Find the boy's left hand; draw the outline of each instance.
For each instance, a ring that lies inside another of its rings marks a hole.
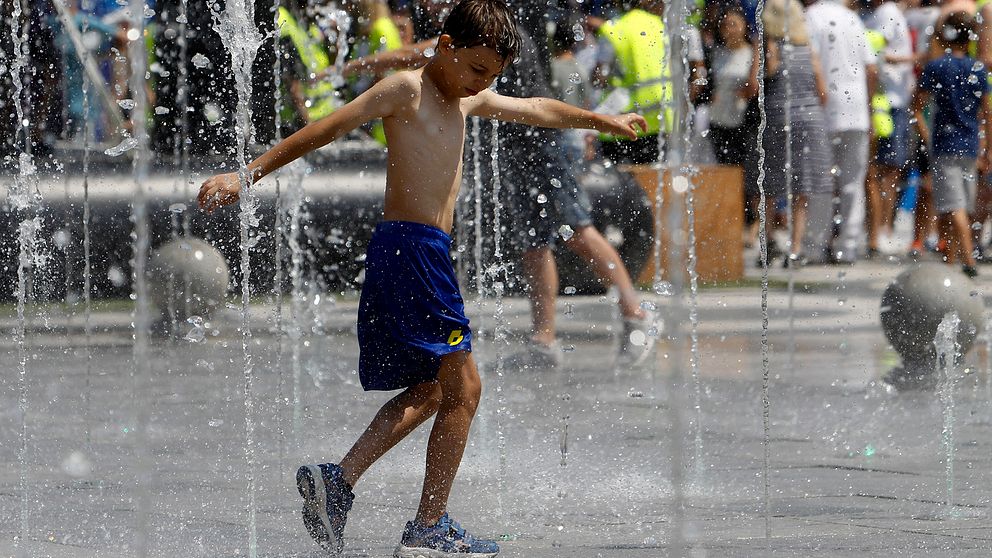
[[[202,185],[197,199],[200,208],[209,213],[222,206],[234,203],[239,199],[241,190],[241,180],[238,173],[229,173],[214,176],[206,180]]]
[[[620,115],[603,115],[603,121],[604,125],[598,131],[619,136],[623,136],[633,140],[637,139],[638,131],[646,132],[647,128],[646,120],[640,115],[635,113],[629,113]]]

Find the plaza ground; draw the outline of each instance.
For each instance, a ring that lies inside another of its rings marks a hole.
[[[615,367],[615,309],[604,297],[562,297],[558,313],[565,363],[557,370],[497,371],[498,357],[511,354],[527,331],[529,315],[525,299],[505,299],[499,319],[496,300],[467,301],[474,328],[481,331],[475,354],[484,370],[484,397],[449,506],[450,514],[475,534],[500,538],[505,557],[668,557],[676,528],[693,556],[988,556],[992,548],[992,410],[983,340],[966,357],[967,372],[954,393],[953,506],[947,506],[948,471],[942,439],[944,416],[935,393],[893,394],[879,380],[898,360],[878,325],[880,293],[904,265],[881,260],[850,267],[808,267],[798,271],[792,309],[784,287],[788,272],[773,268],[769,307],[770,432],[769,507],[765,509],[760,290],[752,267],[749,286],[701,289],[698,294],[698,358],[693,366],[687,298],[658,298],[667,328],[650,363],[634,369]],[[238,310],[226,308],[209,323],[204,342],[156,340],[150,350],[151,378],[135,378],[129,312],[111,309],[96,314],[88,361],[81,316],[59,310],[30,320],[27,344],[27,557],[132,557],[145,531],[149,556],[248,556],[248,473],[256,484],[258,557],[321,556],[302,527],[293,475],[298,464],[339,459],[389,394],[363,392],[358,384],[354,299],[324,299],[307,316],[295,361],[292,337],[274,332],[274,305],[261,303],[251,309],[256,467],[247,470],[243,361]],[[390,556],[418,502],[428,428],[420,428],[363,477],[348,525],[345,557]],[[9,334],[2,338],[0,402],[0,555],[15,555],[22,505],[16,344]],[[992,293],[992,267],[975,284],[976,302]],[[139,408],[148,414],[147,442],[133,431]],[[685,465],[676,491],[671,458],[680,454]],[[299,406],[293,402],[294,362],[299,373]],[[493,340],[496,325],[510,336],[505,344]],[[135,466],[141,453],[148,456],[147,471]],[[0,325],[10,333],[16,321],[6,317]],[[148,397],[134,404],[133,386]]]

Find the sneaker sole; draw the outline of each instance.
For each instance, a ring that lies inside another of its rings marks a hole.
[[[433,549],[414,547],[407,547],[402,544],[398,545],[393,554],[394,558],[488,558],[496,556],[499,552],[487,553],[477,553],[449,552]]]
[[[313,465],[300,466],[297,472],[297,488],[304,501],[303,517],[305,527],[310,535],[320,547],[326,551],[340,554],[342,541],[335,541],[336,544],[332,544],[332,531],[329,517],[327,513],[326,487],[319,466]],[[319,521],[312,521],[315,516]]]

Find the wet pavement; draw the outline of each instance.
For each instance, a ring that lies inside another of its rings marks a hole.
[[[617,322],[607,297],[562,297],[558,316],[565,362],[558,370],[496,371],[497,358],[512,353],[528,328],[526,300],[467,300],[474,328],[482,332],[475,353],[484,370],[484,398],[450,502],[450,514],[475,534],[502,538],[503,557],[673,557],[672,540],[682,539],[690,556],[949,556],[988,556],[992,548],[992,405],[983,342],[966,356],[967,374],[954,388],[952,472],[942,439],[947,422],[936,393],[892,394],[878,379],[898,361],[879,327],[879,300],[886,285],[903,267],[883,260],[849,267],[807,267],[795,273],[797,289],[790,308],[786,271],[773,268],[769,298],[769,467],[765,494],[760,291],[752,268],[748,287],[700,289],[697,359],[690,348],[689,299],[659,298],[666,332],[649,363],[636,369],[615,366]],[[305,315],[299,345],[274,330],[275,305],[260,303],[252,311],[256,467],[247,468],[243,363],[238,311],[226,308],[206,326],[204,342],[155,340],[150,351],[151,378],[135,377],[129,313],[108,309],[92,317],[96,331],[87,350],[79,308],[55,308],[29,321],[27,376],[27,556],[80,557],[134,556],[145,532],[149,556],[249,556],[248,474],[255,482],[259,557],[321,556],[301,525],[293,475],[298,464],[339,459],[389,394],[362,392],[358,385],[354,298],[326,299]],[[348,524],[346,556],[389,556],[418,502],[427,432],[422,426],[363,477]],[[0,402],[0,556],[16,555],[22,505],[16,345],[7,334],[2,338]],[[975,301],[992,292],[992,267],[976,282]],[[139,409],[148,413],[147,436],[134,432]],[[510,336],[506,344],[493,341],[496,328]],[[8,332],[15,322],[7,316],[0,324]],[[135,466],[147,454],[149,467]]]

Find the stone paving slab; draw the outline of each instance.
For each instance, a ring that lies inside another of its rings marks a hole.
[[[615,368],[613,308],[601,297],[563,298],[559,315],[566,351],[562,369],[492,372],[496,358],[513,350],[483,335],[475,353],[484,370],[485,395],[450,504],[451,513],[473,531],[503,539],[503,557],[649,557],[677,555],[669,546],[677,527],[695,556],[988,556],[992,548],[992,406],[980,347],[965,360],[976,371],[957,388],[954,429],[954,507],[948,508],[942,409],[934,394],[892,395],[877,380],[897,360],[877,325],[880,292],[900,267],[873,263],[848,268],[805,268],[795,275],[809,286],[793,298],[793,329],[789,328],[788,297],[781,289],[770,293],[770,505],[767,519],[764,504],[759,292],[754,287],[699,291],[698,368],[692,368],[688,343],[664,338],[649,365],[636,369]],[[155,341],[149,356],[153,376],[137,384],[150,419],[147,438],[136,436],[132,353],[127,312],[95,315],[102,327],[88,361],[74,314],[32,328],[29,338],[27,483],[29,526],[25,555],[62,557],[133,556],[138,497],[149,497],[149,556],[248,556],[242,359],[237,314],[231,310],[213,319],[218,334],[201,343]],[[303,337],[298,358],[300,405],[294,430],[293,343],[270,332],[272,307],[254,306],[253,341],[257,465],[252,471],[257,487],[258,556],[320,556],[302,529],[292,474],[299,463],[339,459],[388,394],[362,392],[357,384],[353,302],[341,300],[317,310],[322,328]],[[375,466],[362,481],[348,528],[347,557],[390,556],[402,526],[415,512],[427,433],[423,427]],[[20,527],[19,419],[16,374],[0,378],[0,556],[14,556]],[[527,333],[527,302],[508,298],[504,307],[505,325],[514,340]],[[688,334],[687,301],[661,300],[672,331]],[[492,331],[494,303],[469,304],[476,327]],[[675,509],[672,459],[682,454],[682,512]],[[144,443],[153,462],[149,474],[137,477],[135,451]],[[16,352],[5,338],[0,367],[16,371]],[[567,423],[567,454],[563,464],[561,446]],[[984,278],[975,287],[984,299]]]

